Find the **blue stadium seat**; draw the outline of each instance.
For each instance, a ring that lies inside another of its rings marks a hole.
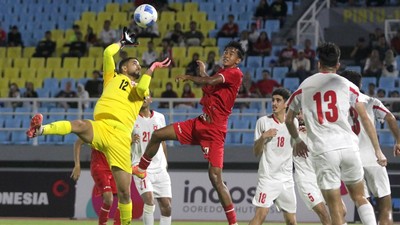
[[[245,132],[247,133],[243,133],[242,140],[242,144],[249,145],[253,145],[254,143],[254,132]]]
[[[395,87],[396,79],[395,77],[381,77],[379,80],[379,86],[377,87],[384,89],[390,89]]]
[[[48,98],[50,95],[50,91],[46,89],[42,88],[37,88],[39,89],[36,89],[37,94],[38,92],[38,97],[43,98]]]
[[[289,78],[284,78],[283,81],[283,86],[292,92],[296,90],[297,90],[298,86],[299,88],[300,82],[299,78],[295,77],[291,77]]]
[[[29,141],[26,135],[25,131],[12,131],[11,134],[11,143],[14,144],[28,144],[29,142]]]
[[[59,89],[59,83],[58,79],[54,78],[45,78],[43,84],[43,88],[46,90],[51,90],[55,88]]]
[[[248,56],[246,60],[246,66],[249,67],[257,68],[262,66],[262,57],[260,56]]]
[[[71,134],[64,136],[64,138],[63,143],[66,144],[71,144],[75,143],[76,139],[77,141],[77,136],[72,134]]]
[[[344,69],[354,71],[360,73],[362,72],[362,70],[360,66],[346,66],[346,68]]]
[[[280,29],[280,21],[278,20],[267,20],[264,25],[264,28],[269,31],[274,32],[278,32]]]
[[[380,131],[382,132],[378,132],[378,134],[380,145],[385,146],[393,146],[395,142],[394,143],[394,139],[391,133],[390,132]]]
[[[3,144],[9,144],[10,142],[10,140],[11,132],[7,131],[0,131],[0,143]]]
[[[6,107],[8,108],[0,108],[0,114],[1,118],[5,119],[3,120],[8,120],[13,118],[13,108],[10,108]]]
[[[218,38],[217,45],[219,48],[223,49],[227,44],[233,40],[232,38]]]
[[[250,120],[235,120],[233,123],[233,127],[231,128],[236,129],[249,129],[250,125]]]
[[[376,87],[377,85],[377,78],[375,77],[363,77],[362,80],[362,88],[363,90],[367,90],[368,89],[368,85],[371,83],[375,84]]]
[[[207,12],[205,13],[209,14],[214,11],[214,3],[210,2],[204,2],[206,3],[199,4],[199,10],[202,11]]]
[[[20,128],[21,126],[22,119],[18,118],[13,118],[15,119],[7,119],[5,122],[5,128]]]
[[[72,89],[75,89],[76,85],[76,80],[72,78],[63,78],[62,80],[61,78],[60,84],[60,88],[63,89],[64,89],[67,82],[71,82],[72,86]]]
[[[289,72],[289,68],[287,67],[274,67],[272,73],[272,77],[275,79],[281,79],[285,78],[287,73]]]
[[[263,66],[265,67],[269,67],[271,63],[279,61],[277,60],[279,59],[275,56],[264,56],[263,61]]]
[[[5,119],[1,117],[0,120],[0,128],[3,128],[4,127],[4,123]]]
[[[226,136],[226,141],[225,139],[226,144],[234,145],[237,144],[241,144],[241,133],[239,132],[228,132]]]
[[[48,118],[49,122],[59,121],[60,120],[64,120],[65,118],[65,109],[63,108],[50,108],[49,112],[49,116]]]

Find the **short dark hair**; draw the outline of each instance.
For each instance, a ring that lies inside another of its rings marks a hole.
[[[226,50],[228,48],[234,48],[238,50],[238,57],[243,60],[243,58],[245,54],[245,52],[240,42],[234,41],[229,42],[225,47],[224,50]]]
[[[122,71],[122,66],[125,66],[127,62],[128,62],[132,59],[137,59],[133,57],[128,57],[126,58],[121,60],[119,64],[118,71],[120,74]]]
[[[336,44],[329,42],[324,42],[326,43],[322,43],[317,49],[317,52],[321,66],[324,67],[334,67],[338,64],[340,56],[341,53],[339,48]]]
[[[275,89],[272,93],[272,97],[274,95],[278,95],[282,96],[282,97],[285,101],[288,100],[291,94],[289,90],[285,88],[279,88]]]
[[[342,72],[341,75],[342,76],[347,79],[354,84],[359,88],[361,88],[361,83],[362,75],[359,73],[355,71],[350,70],[346,70]]]

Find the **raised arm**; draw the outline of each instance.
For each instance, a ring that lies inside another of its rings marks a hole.
[[[363,102],[358,102],[355,104],[355,108],[368,135],[373,145],[377,159],[379,165],[384,166],[388,165],[387,164],[387,160],[385,156],[382,152],[379,145],[379,141],[378,140],[376,131],[372,122],[367,113]]]
[[[143,74],[136,88],[136,90],[139,96],[144,98],[150,94],[149,91],[149,86],[151,81],[151,77],[153,73],[156,68],[164,68],[169,66],[171,62],[172,61],[168,58],[167,57],[164,61],[160,62],[153,62],[149,69],[147,70],[145,74]]]
[[[389,113],[387,113],[384,119],[388,124],[392,134],[396,142],[394,148],[394,156],[399,156],[400,154],[400,134],[398,125],[396,119],[393,114]]]
[[[72,172],[71,177],[74,181],[77,181],[78,180],[81,173],[80,162],[80,157],[81,147],[84,143],[79,137],[76,142],[75,142],[73,147],[74,151],[74,164],[75,164]]]
[[[110,45],[104,50],[103,57],[103,72],[104,86],[114,77],[115,71],[115,62],[113,56],[120,50],[122,45],[121,44],[120,42],[116,42],[116,43]]]

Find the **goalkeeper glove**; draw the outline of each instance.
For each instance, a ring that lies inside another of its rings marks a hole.
[[[121,49],[122,48],[126,45],[131,45],[135,46],[139,45],[139,42],[137,41],[135,33],[132,32],[126,27],[123,28],[122,37],[120,41],[121,45]]]

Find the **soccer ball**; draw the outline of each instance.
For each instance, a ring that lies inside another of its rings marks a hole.
[[[138,26],[139,26],[143,28],[151,27],[157,20],[158,16],[158,14],[156,10],[152,5],[147,4],[143,4],[136,8],[136,9],[134,13],[134,20]]]

